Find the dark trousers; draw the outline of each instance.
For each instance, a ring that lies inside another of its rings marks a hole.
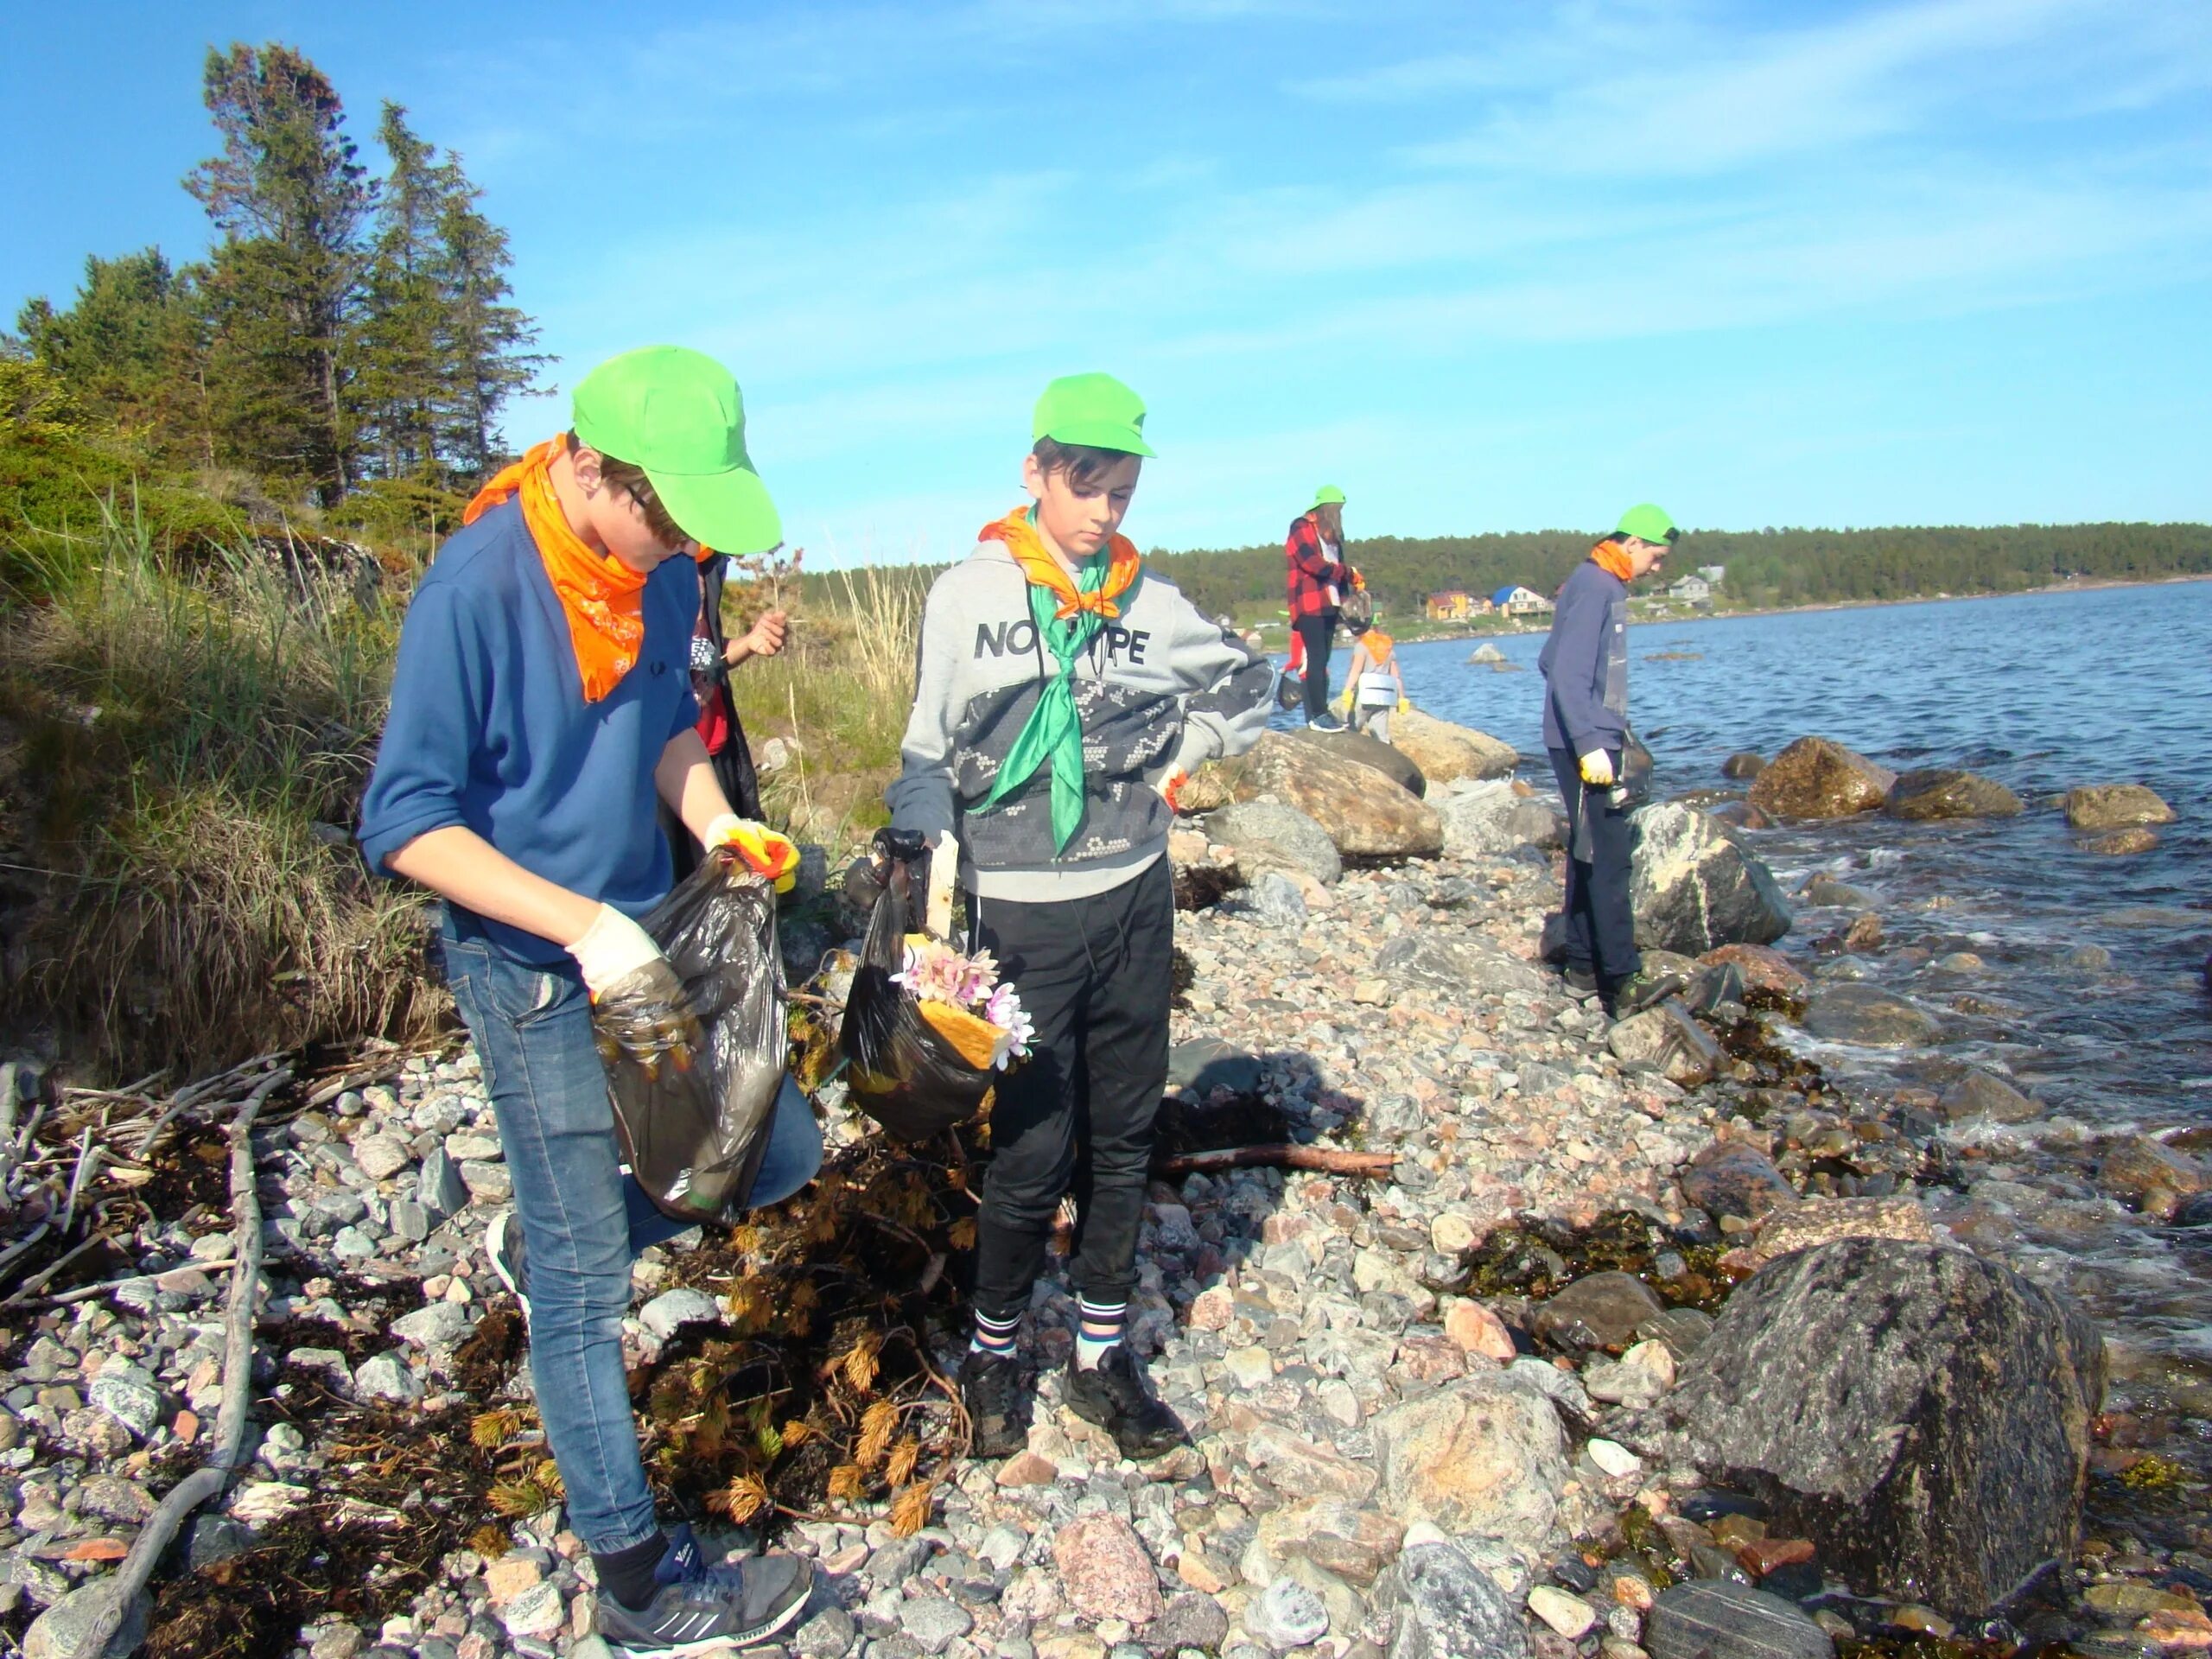
[[[1090,898],[1034,904],[969,899],[979,944],[991,951],[1037,1027],[1030,1054],[999,1083],[990,1119],[992,1152],[979,1217],[974,1306],[983,1315],[1005,1320],[1025,1311],[1045,1262],[1049,1235],[1063,1194],[1073,1191],[1079,1211],[1070,1277],[1077,1294],[1108,1301],[1125,1299],[1135,1284],[1135,1252],[1168,1058],[1173,904],[1169,862],[1163,856],[1140,876]]]
[[[1329,659],[1338,613],[1332,610],[1296,619],[1294,626],[1306,647],[1303,682],[1305,715],[1309,723],[1320,718],[1327,713],[1329,696]]]
[[[1634,940],[1634,922],[1630,895],[1632,839],[1629,813],[1609,805],[1609,791],[1585,789],[1575,754],[1556,747],[1548,751],[1570,824],[1564,911],[1569,964],[1613,982],[1636,973],[1642,964]]]

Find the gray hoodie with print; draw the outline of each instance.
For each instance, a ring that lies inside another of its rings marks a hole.
[[[1173,817],[1158,788],[1173,772],[1249,749],[1264,729],[1271,704],[1272,671],[1262,658],[1199,613],[1173,583],[1146,569],[1076,666],[1072,695],[1082,724],[1085,770],[1084,816],[1065,849],[1056,851],[1051,818],[1049,759],[1020,790],[988,811],[979,810],[1057,664],[1031,617],[1026,576],[1002,543],[988,539],[933,583],[925,607],[918,646],[915,702],[902,746],[903,770],[886,794],[894,826],[931,835],[950,830],[961,842],[959,880],[969,892],[1005,901],[1042,902],[1103,893],[1133,878],[1163,855]]]

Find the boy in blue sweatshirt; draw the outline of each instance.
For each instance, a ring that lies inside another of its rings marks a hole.
[[[1549,638],[1538,659],[1545,682],[1543,734],[1571,825],[1564,908],[1567,940],[1567,984],[1579,996],[1599,995],[1616,1015],[1624,1016],[1655,1003],[1681,986],[1678,979],[1655,980],[1643,973],[1635,939],[1630,891],[1633,842],[1628,807],[1613,798],[1628,734],[1627,585],[1660,566],[1679,532],[1669,517],[1656,505],[1643,503],[1625,512],[1612,536],[1599,542],[1560,589]]]
[[[620,1652],[656,1656],[763,1641],[800,1615],[812,1584],[806,1562],[785,1554],[710,1567],[682,1525],[663,1530],[643,1471],[620,1343],[635,1252],[679,1230],[622,1172],[607,1078],[593,1039],[592,999],[661,957],[636,919],[670,889],[671,856],[654,806],[663,800],[706,847],[732,846],[754,869],[787,887],[797,851],[785,837],[733,814],[699,737],[688,665],[700,597],[699,548],[757,552],[780,539],[777,513],[746,454],[740,391],[727,370],[698,353],[660,346],[626,353],[594,370],[575,390],[571,432],[534,448],[481,491],[415,593],[403,630],[387,720],[359,836],[372,870],[416,880],[442,896],[443,968],[480,1060],[514,1188],[515,1210],[486,1230],[486,1251],[530,1318],[535,1397],[565,1489],[569,1522],[592,1552],[600,1583],[598,1632]],[[780,1111],[751,1196],[756,1205],[788,1196],[815,1173],[819,1135],[802,1103]]]

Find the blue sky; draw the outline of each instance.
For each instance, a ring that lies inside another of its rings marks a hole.
[[[722,355],[746,386],[756,455],[797,541],[823,562],[951,556],[1013,499],[1034,393],[1052,373],[1109,368],[1147,397],[1156,448],[1128,528],[1141,543],[1185,547],[1272,539],[1322,480],[1344,487],[1351,535],[1605,526],[1624,504],[1648,497],[1701,526],[2212,518],[2212,13],[2201,0],[1906,0],[1882,5],[1239,0],[983,0],[935,6],[275,5],[28,7],[5,0],[34,45],[0,61],[0,118],[16,166],[0,260],[0,307],[72,289],[86,252],[203,247],[206,224],[175,181],[213,147],[198,83],[209,42],[279,38],[305,48],[337,81],[368,159],[379,99],[404,102],[423,136],[459,150],[514,243],[518,300],[540,320],[560,383],[616,349],[668,339]],[[519,409],[510,434],[533,439],[561,418],[551,401]]]

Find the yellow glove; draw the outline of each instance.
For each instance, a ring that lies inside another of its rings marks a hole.
[[[794,886],[799,858],[798,847],[786,836],[759,823],[741,818],[734,814],[722,814],[709,823],[702,840],[707,849],[728,847],[756,874],[772,882],[777,893],[789,893]]]
[[[1610,787],[1614,780],[1613,767],[1609,756],[1604,750],[1597,750],[1580,756],[1580,775],[1585,784],[1592,787]]]

